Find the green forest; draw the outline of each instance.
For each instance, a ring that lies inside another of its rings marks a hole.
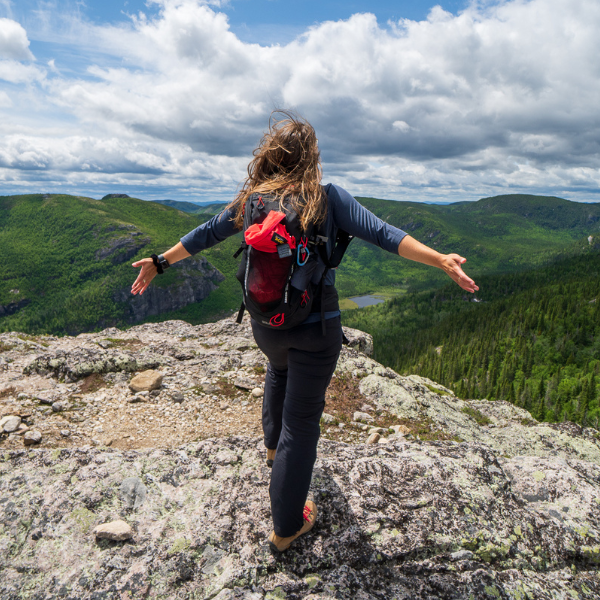
[[[22,308],[0,318],[0,331],[19,331],[34,334],[72,334],[127,324],[124,305],[113,300],[116,291],[130,288],[137,274],[130,263],[151,254],[163,252],[179,241],[180,237],[208,219],[208,215],[191,215],[154,203],[131,198],[106,198],[102,200],[64,195],[0,196],[0,243],[4,253],[4,263],[0,280],[0,306]],[[181,318],[197,322],[208,322],[228,314],[240,304],[239,285],[232,276],[228,278],[200,304],[159,316],[158,320]],[[232,239],[204,252],[205,258],[224,274],[234,272],[237,263],[232,256],[240,241]],[[169,287],[177,285],[177,270],[170,270],[152,284]]]
[[[422,375],[451,388],[462,399],[482,398],[506,400],[526,409],[537,419],[551,422],[567,420],[598,428],[600,415],[599,389],[600,379],[600,251],[590,246],[578,256],[559,258],[546,266],[524,272],[477,277],[479,291],[474,298],[452,283],[435,291],[410,293],[381,305],[343,313],[343,324],[370,332],[374,337],[375,359],[401,373]]]

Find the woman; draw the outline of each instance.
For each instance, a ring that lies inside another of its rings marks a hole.
[[[266,374],[262,421],[268,463],[272,468],[270,495],[274,529],[269,538],[271,548],[280,551],[287,549],[293,540],[313,527],[318,513],[315,504],[307,499],[320,431],[319,421],[324,408],[325,393],[336,366],[342,343],[342,331],[334,271],[327,271],[321,258],[312,279],[316,283],[325,271],[326,276],[313,303],[310,315],[300,325],[283,331],[264,327],[252,318],[252,329],[256,342],[269,361]],[[281,118],[270,123],[269,131],[263,137],[248,168],[248,176],[236,198],[223,212],[183,237],[179,243],[159,257],[147,258],[132,264],[142,268],[132,288],[132,294],[143,293],[157,273],[171,264],[205,249],[242,230],[246,202],[252,194],[268,194],[287,199],[299,214],[302,229],[307,230],[313,223],[327,238],[327,257],[331,254],[338,229],[406,258],[443,269],[462,289],[474,293],[478,288],[460,267],[467,260],[456,254],[443,255],[415,240],[402,231],[385,223],[368,211],[343,189],[333,185],[321,186],[321,166],[316,134],[308,122],[287,112],[280,112]]]

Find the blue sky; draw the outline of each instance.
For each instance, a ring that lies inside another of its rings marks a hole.
[[[270,110],[281,106],[296,109],[315,125],[320,142],[325,180],[337,182],[356,195],[428,201],[459,201],[506,193],[549,194],[586,202],[599,200],[600,176],[600,79],[597,74],[597,57],[600,53],[600,3],[596,0],[485,0],[436,2],[344,2],[304,0],[154,0],[147,4],[139,0],[0,0],[0,193],[63,192],[99,197],[109,192],[124,192],[147,199],[228,200],[236,192],[253,149],[267,126]]]
[[[270,26],[274,25],[295,28],[301,31],[310,26],[326,20],[335,20],[346,19],[354,13],[373,12],[381,22],[402,19],[422,20],[426,18],[431,8],[436,5],[440,5],[446,10],[455,14],[469,4],[462,0],[449,0],[438,2],[427,0],[368,1],[296,0],[292,2],[288,0],[231,0],[219,7],[229,18],[232,30],[237,33],[257,27]],[[78,13],[84,18],[100,24],[122,22],[127,16],[141,11],[151,14],[158,14],[160,5],[150,3],[145,0],[88,0],[84,1],[60,0],[53,2],[34,0],[19,0],[10,4],[10,9],[5,8],[5,17],[9,11],[15,19],[22,21],[28,15],[51,4],[58,13]]]

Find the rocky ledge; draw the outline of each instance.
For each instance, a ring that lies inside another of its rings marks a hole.
[[[0,598],[197,598],[234,600],[359,598],[363,599],[598,598],[600,594],[600,444],[597,431],[572,424],[539,424],[526,412],[507,403],[461,400],[433,381],[413,376],[403,378],[365,355],[372,346],[368,335],[347,329],[353,347],[344,347],[328,397],[318,458],[310,493],[320,509],[316,527],[282,554],[272,554],[265,542],[271,528],[268,494],[269,472],[258,430],[248,430],[251,419],[258,421],[264,359],[253,343],[247,323],[239,327],[229,320],[196,327],[178,321],[66,338],[32,338],[12,333],[0,335],[0,404],[5,430],[0,443]],[[131,379],[140,370],[152,370],[145,392]],[[43,434],[38,445],[25,446],[23,428]],[[54,429],[68,426],[66,437]],[[164,427],[151,425],[162,418]]]

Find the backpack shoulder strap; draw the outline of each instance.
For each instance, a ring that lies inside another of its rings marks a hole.
[[[318,247],[320,256],[328,269],[334,269],[338,267],[350,243],[354,237],[344,230],[339,229],[337,233],[333,251],[330,256],[327,253],[326,248],[326,244],[320,244]],[[331,183],[325,186],[321,186],[324,195],[328,198],[328,192],[331,187]]]

